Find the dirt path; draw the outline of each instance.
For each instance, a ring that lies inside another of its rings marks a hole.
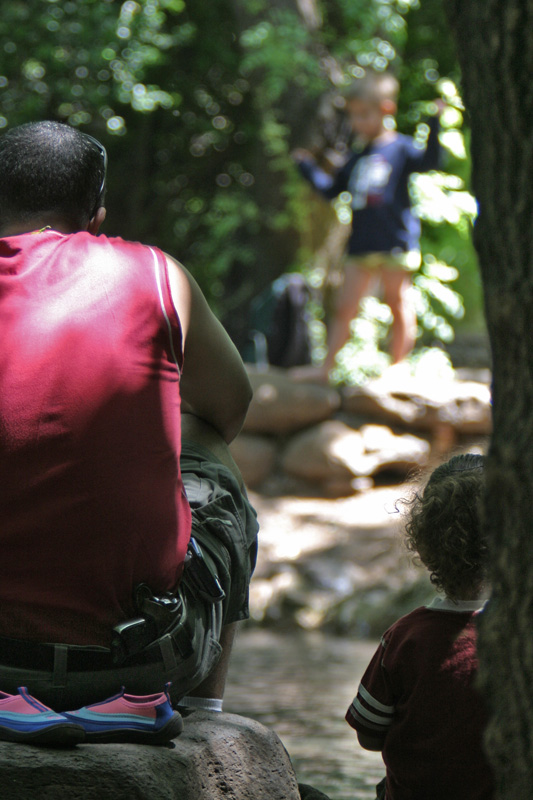
[[[267,497],[251,492],[251,500],[257,511],[261,526],[259,559],[251,590],[251,614],[256,621],[294,624],[305,629],[354,630],[361,635],[378,635],[384,624],[425,600],[428,595],[428,583],[424,572],[413,567],[401,544],[401,514],[396,508],[397,499],[408,496],[411,487],[403,485],[369,490],[356,496],[333,500],[304,497]]]

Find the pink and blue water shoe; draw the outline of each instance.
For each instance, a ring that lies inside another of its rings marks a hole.
[[[85,741],[85,732],[83,727],[79,724],[69,720],[63,715],[55,712],[30,695],[26,687],[19,687],[15,696],[0,691],[0,740],[14,742],[44,745],[73,745]]]
[[[124,686],[120,693],[101,702],[90,705],[74,711],[64,712],[64,716],[72,722],[82,726],[85,732],[85,742],[90,743],[129,742],[151,744],[165,744],[180,734],[183,729],[183,721],[180,714],[172,709],[168,691],[161,693],[144,696],[125,694]]]

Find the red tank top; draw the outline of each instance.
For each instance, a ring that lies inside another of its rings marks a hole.
[[[35,641],[109,645],[112,625],[133,616],[132,591],[139,582],[145,582],[156,592],[176,587],[190,534],[190,512],[179,472],[181,328],[170,294],[165,256],[154,248],[82,232],[70,235],[47,231],[0,239],[0,635]]]

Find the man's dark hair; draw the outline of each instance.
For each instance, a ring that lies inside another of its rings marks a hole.
[[[13,222],[29,222],[48,213],[63,219],[75,226],[86,224],[103,202],[103,186],[105,174],[105,166],[103,156],[96,143],[76,129],[64,124],[50,121],[28,123],[14,128],[0,136],[0,223],[2,227]]]

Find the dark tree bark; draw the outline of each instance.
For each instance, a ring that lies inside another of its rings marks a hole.
[[[486,316],[493,357],[493,409],[494,431],[488,458],[485,518],[491,539],[493,596],[481,621],[479,642],[481,682],[492,712],[487,735],[487,748],[495,768],[499,800],[529,800],[533,795],[533,246],[533,80],[533,0],[449,0],[446,4],[462,68],[464,97],[472,125],[473,189],[481,209],[474,233],[483,278]]]
[[[294,229],[273,227],[270,221],[286,209],[286,172],[275,165],[268,153],[268,143],[258,136],[250,149],[247,165],[256,179],[249,193],[261,209],[262,216],[253,235],[253,241],[245,240],[254,253],[254,267],[252,271],[249,264],[234,262],[224,282],[224,292],[221,304],[225,310],[223,322],[235,342],[242,346],[247,334],[247,313],[251,299],[284,272],[293,267],[300,244],[300,234]],[[228,0],[239,34],[264,20],[269,20],[273,10],[293,15],[301,20],[301,24],[310,34],[309,50],[323,66],[323,73],[329,76],[334,66],[326,64],[328,53],[318,44],[321,19],[318,4],[313,0],[273,0],[259,10],[249,11],[250,4],[237,0]],[[321,140],[320,122],[317,118],[317,98],[309,95],[288,76],[285,90],[270,110],[279,122],[290,130],[290,146],[309,146],[311,140]],[[264,77],[263,70],[259,69],[247,77],[251,87],[257,118],[268,112],[260,98]]]

